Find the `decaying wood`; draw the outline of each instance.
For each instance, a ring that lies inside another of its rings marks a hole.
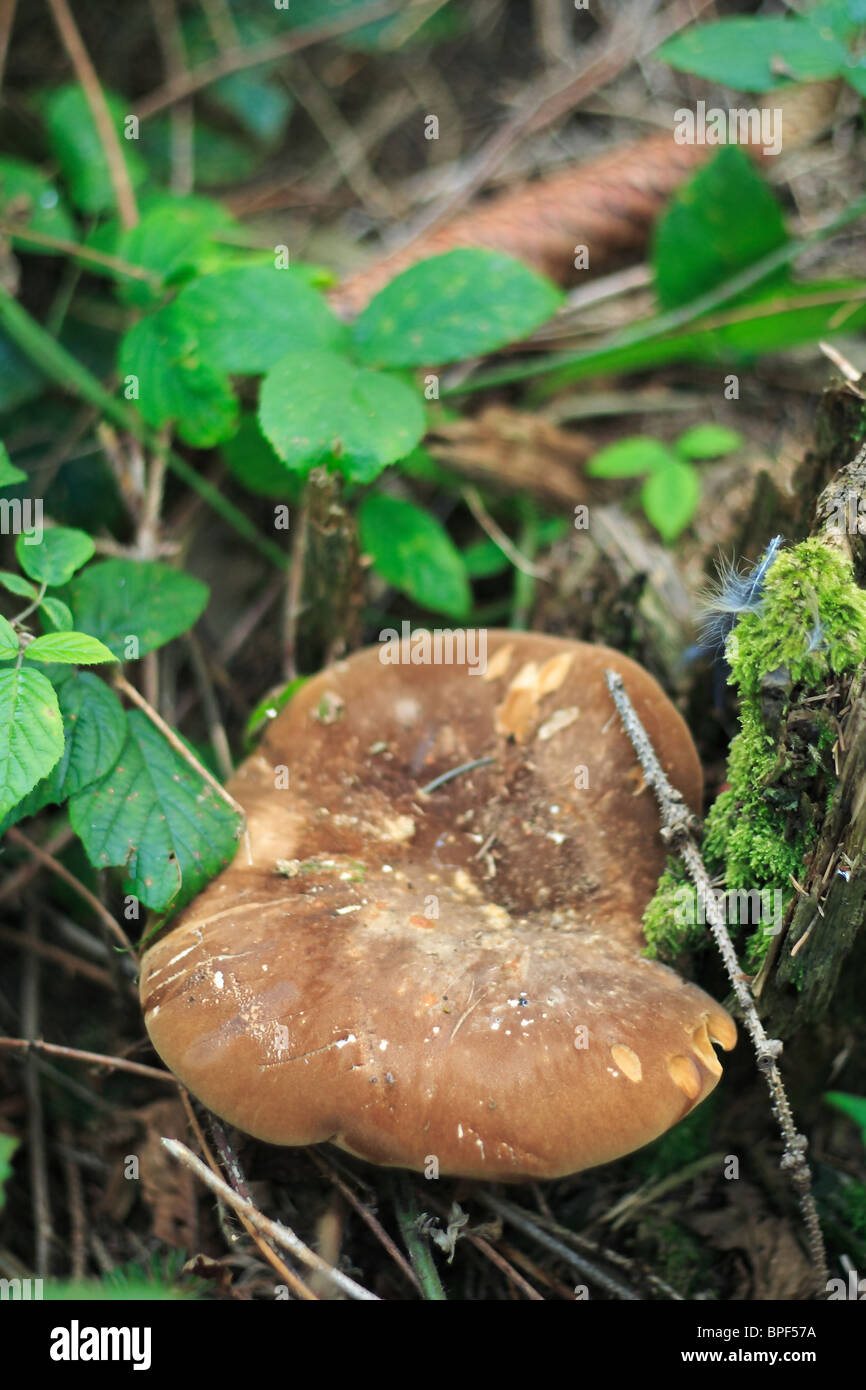
[[[587,272],[575,269],[576,247],[588,248],[588,269],[593,273],[611,268],[643,250],[652,224],[675,189],[713,152],[712,147],[675,142],[670,131],[638,141],[479,203],[444,226],[418,237],[371,267],[349,277],[331,293],[331,301],[337,312],[348,319],[360,312],[372,296],[398,274],[420,260],[461,247],[478,247],[512,255],[562,283],[569,283]]]
[[[755,988],[760,992],[762,1014],[773,1032],[785,1038],[825,1016],[839,988],[854,990],[866,974],[862,965],[842,975],[866,919],[866,673],[862,670],[851,680],[829,682],[823,701],[811,698],[808,705],[785,705],[778,724],[779,778],[790,778],[799,733],[807,723],[829,718],[838,732],[834,753],[839,778],[829,811],[825,813],[827,789],[821,772],[798,788],[803,808],[813,807],[820,827],[817,842],[779,935],[775,939]],[[860,514],[866,516],[866,457],[861,445],[864,400],[858,389],[848,383],[826,392],[816,424],[816,446],[806,456],[798,481],[821,491],[814,511],[813,534],[850,556],[858,583],[866,581],[866,535],[834,526],[836,519],[856,516],[847,499],[859,499]]]

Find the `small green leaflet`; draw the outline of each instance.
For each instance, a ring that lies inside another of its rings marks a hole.
[[[28,644],[25,654],[27,659],[48,663],[87,665],[116,661],[117,657],[97,638],[81,632],[64,630],[38,637]]]
[[[16,542],[16,555],[22,568],[27,575],[38,582],[53,586],[64,585],[92,557],[95,548],[93,540],[85,532],[71,528],[56,527],[44,530],[40,544],[31,544],[32,536],[19,535]]]
[[[0,440],[0,488],[14,486],[27,480],[27,474],[12,464],[6,447]]]
[[[26,229],[67,241],[76,241],[78,235],[74,221],[62,201],[53,181],[37,167],[17,159],[4,156],[0,158],[0,218],[22,231],[21,244],[28,253],[45,253],[46,248],[28,240]]]
[[[639,476],[668,466],[676,459],[670,448],[652,436],[633,436],[618,441],[598,451],[586,464],[587,475],[602,478],[622,478]]]
[[[126,732],[126,716],[118,698],[104,682],[90,672],[72,672],[57,690],[65,738],[62,755],[47,777],[40,780],[15,808],[7,824],[35,814],[46,805],[61,803],[74,793],[98,779],[114,765],[124,741]]]
[[[116,763],[105,776],[70,799],[70,820],[94,867],[125,866],[128,874],[128,890],[156,912],[178,907],[189,901],[233,857],[241,827],[238,817],[171,747],[140,710],[127,714],[127,736]]]
[[[783,245],[788,240],[780,204],[743,149],[732,145],[722,149],[676,193],[655,228],[652,257],[659,301],[663,309],[674,309],[699,297]],[[776,271],[762,283],[784,283],[788,275],[786,269]]]
[[[157,428],[172,424],[182,440],[195,447],[210,447],[231,436],[238,426],[238,403],[226,374],[207,358],[198,339],[195,322],[175,300],[137,323],[125,334],[120,344],[119,369],[124,382],[138,392],[132,396],[146,422]]]
[[[655,471],[648,477],[641,490],[641,501],[647,517],[659,532],[665,542],[670,542],[681,532],[694,515],[700,496],[700,481],[696,470],[687,462],[675,459],[666,467]]]
[[[744,441],[742,436],[736,431],[727,427],[713,423],[696,424],[684,432],[676,441],[676,451],[685,458],[698,460],[718,458],[741,447]]]
[[[301,489],[301,481],[296,473],[290,472],[285,462],[280,459],[260,430],[257,416],[246,413],[236,434],[221,445],[221,453],[234,477],[252,492],[292,502],[298,500]]]
[[[117,254],[128,263],[151,271],[165,283],[175,284],[203,271],[214,254],[213,238],[232,227],[232,219],[223,207],[213,200],[191,198],[161,198],[144,212],[138,224],[123,234],[118,243]],[[129,278],[118,283],[119,296],[129,303],[146,306],[159,297],[160,291],[146,282]]]
[[[267,372],[284,354],[297,349],[341,349],[349,336],[346,327],[338,321],[322,295],[289,269],[278,269],[271,265],[235,266],[198,279],[183,288],[177,298],[178,309],[195,328],[202,353],[211,366],[226,372],[255,374]]]
[[[0,821],[55,764],[62,754],[64,743],[61,715],[55,690],[45,675],[31,668],[0,672]]]
[[[368,364],[398,367],[447,363],[490,352],[512,342],[519,341],[552,316],[562,303],[563,293],[551,283],[513,258],[495,252],[469,248],[459,249],[420,262],[394,278],[366,307],[354,324],[355,344],[360,360]]]
[[[272,368],[262,383],[259,410],[260,429],[289,468],[305,475],[316,465],[329,462],[349,480],[360,483],[371,482],[385,466],[409,454],[425,431],[425,412],[418,392],[393,376],[357,367],[337,353],[314,349],[287,354]]]
[[[20,644],[17,633],[5,617],[0,616],[0,661],[4,661],[17,658]]]
[[[72,608],[77,627],[100,639],[119,660],[134,659],[160,647],[193,626],[207,605],[209,594],[207,587],[195,578],[159,562],[127,560],[117,558],[92,565],[72,582],[64,596]]]
[[[34,585],[15,572],[0,571],[0,585],[9,592],[17,596],[31,599],[36,597],[38,592]]]
[[[370,493],[360,508],[359,523],[362,550],[372,556],[377,572],[391,584],[407,594],[424,607],[457,618],[466,617],[471,605],[471,592],[463,559],[448,534],[436,518],[408,501],[383,494]]]
[[[49,631],[70,631],[74,626],[72,615],[67,605],[56,597],[44,597],[39,606],[40,611],[43,621],[43,625]]]

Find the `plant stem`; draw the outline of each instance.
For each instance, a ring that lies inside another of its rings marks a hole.
[[[680,792],[671,785],[658,760],[650,739],[625,690],[621,675],[609,669],[605,674],[606,682],[626,732],[641,764],[646,781],[656,795],[661,815],[661,836],[683,860],[695,885],[700,903],[722,957],[755,1051],[758,1065],[765,1077],[770,1091],[772,1108],[785,1142],[781,1165],[789,1174],[798,1198],[807,1233],[817,1293],[825,1293],[829,1274],[823,1237],[811,1184],[811,1172],[805,1158],[807,1139],[797,1131],[777,1062],[782,1050],[782,1041],[768,1037],[761,1021],[727,929],[725,918],[695,840],[697,821]]]
[[[402,1235],[415,1273],[421,1285],[423,1299],[431,1301],[446,1301],[446,1296],[440,1280],[428,1241],[420,1234],[417,1224],[419,1214],[414,1189],[408,1173],[402,1172],[395,1176],[395,1207]]]

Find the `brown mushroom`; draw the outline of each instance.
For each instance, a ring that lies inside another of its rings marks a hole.
[[[733,1047],[736,1029],[726,1010],[670,969],[641,957],[641,916],[666,858],[654,804],[604,683],[604,668],[618,671],[672,781],[699,810],[702,770],[685,724],[655,681],[633,661],[607,648],[525,633],[440,634],[440,656],[429,633],[363,651],[309,680],[278,717],[229,785],[247,812],[251,855],[242,847],[234,860],[143,954],[141,993],[148,1033],[167,1066],[216,1114],[259,1139],[290,1146],[329,1140],[374,1163],[486,1179],[550,1178],[600,1164],[644,1145],[682,1118],[714,1087],[722,1071],[712,1043]]]

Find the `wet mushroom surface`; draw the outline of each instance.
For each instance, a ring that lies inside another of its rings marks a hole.
[[[233,862],[145,949],[140,992],[148,1033],[165,1064],[216,1114],[258,1139],[286,1146],[330,1141],[374,1163],[498,1181],[555,1177],[603,1163],[645,1145],[683,1117],[713,1089],[722,1071],[713,1042],[730,1049],[737,1038],[732,1018],[712,998],[665,966],[642,957],[641,916],[666,859],[654,802],[604,683],[605,668],[617,670],[671,780],[699,812],[702,772],[687,727],[659,686],[640,666],[613,650],[536,634],[494,631],[454,636],[445,653],[463,659],[428,662],[417,635],[360,652],[308,681],[270,725],[259,747],[228,785],[247,813],[248,833]]]

